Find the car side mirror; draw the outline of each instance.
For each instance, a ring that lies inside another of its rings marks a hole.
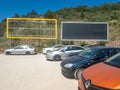
[[[61,50],[61,52],[65,52],[65,50]]]

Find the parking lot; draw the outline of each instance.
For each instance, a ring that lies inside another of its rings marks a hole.
[[[46,56],[41,54],[33,55],[8,55],[0,54],[0,90],[77,90],[77,81],[73,79],[68,79],[64,77],[61,73],[60,64],[61,61],[47,61],[45,57]]]

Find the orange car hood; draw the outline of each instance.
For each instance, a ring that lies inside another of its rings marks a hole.
[[[105,64],[106,63],[101,63],[97,64],[93,66],[90,67],[83,72],[83,75],[86,80],[91,80],[91,83],[95,85],[107,88],[115,89],[119,89],[120,90],[120,68],[119,68]]]

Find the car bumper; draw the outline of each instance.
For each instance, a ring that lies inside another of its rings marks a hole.
[[[66,55],[60,57],[62,58],[60,59],[64,60],[68,58],[68,56]]]
[[[46,51],[44,50],[42,50],[42,54],[46,54]]]
[[[82,90],[79,88],[78,86],[78,90]]]
[[[61,71],[62,73],[65,77],[70,78],[74,78],[74,69],[72,68],[63,68],[62,66]]]
[[[46,54],[46,59],[49,60],[53,60],[53,56],[49,54]]]
[[[34,50],[33,51],[30,51],[30,54],[37,54],[37,52]],[[29,52],[29,51],[28,52]]]
[[[81,78],[79,78],[78,85],[78,90],[85,90],[85,88]]]

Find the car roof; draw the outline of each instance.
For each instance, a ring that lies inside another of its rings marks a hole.
[[[82,46],[76,45],[65,45],[68,46],[77,46],[81,47]]]
[[[23,46],[24,47],[29,46],[27,47],[31,46],[34,47],[31,45],[17,45],[19,46]]]
[[[95,47],[90,47],[90,49],[108,49],[117,48],[117,47],[105,46],[93,46]],[[118,47],[118,49],[119,49],[119,48]]]

